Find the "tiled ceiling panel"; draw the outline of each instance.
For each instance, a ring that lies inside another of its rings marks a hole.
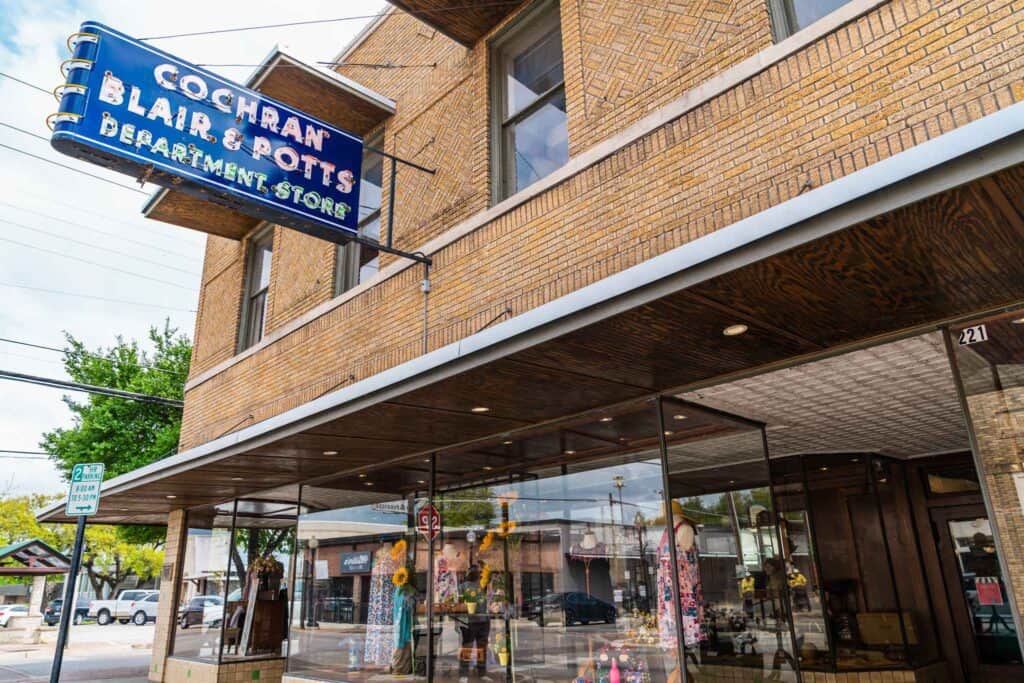
[[[771,457],[804,453],[841,452],[874,452],[903,458],[970,448],[941,336],[936,332],[681,395],[685,399],[766,423]]]

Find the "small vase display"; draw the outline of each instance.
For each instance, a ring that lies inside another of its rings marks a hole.
[[[468,614],[475,614],[477,607],[477,602],[465,602],[466,609]]]
[[[499,662],[501,666],[507,666],[509,661],[509,653],[507,649],[503,648],[502,650],[498,652],[498,656]]]

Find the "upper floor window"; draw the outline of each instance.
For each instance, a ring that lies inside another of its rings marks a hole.
[[[848,3],[850,0],[769,0],[773,24],[777,40],[781,40],[799,31]]]
[[[239,339],[239,351],[254,345],[262,339],[265,332],[268,292],[269,288],[272,256],[273,226],[267,226],[251,238],[248,245],[244,296]]]
[[[367,148],[364,153],[361,175],[361,181],[359,215],[359,231],[360,235],[379,242],[381,215],[383,171],[383,157]],[[334,279],[334,292],[335,296],[374,276],[379,268],[379,250],[353,242],[338,246]],[[380,148],[383,143],[383,131],[365,139],[365,146]]]
[[[561,33],[558,3],[544,2],[517,21],[492,44],[492,96],[495,201],[509,196],[553,172],[568,161],[568,136]]]

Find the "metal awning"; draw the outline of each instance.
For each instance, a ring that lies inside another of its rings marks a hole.
[[[358,135],[365,135],[396,112],[396,105],[394,101],[332,70],[306,63],[276,47],[261,63],[245,85],[340,128]],[[226,206],[162,187],[149,200],[142,210],[145,217],[231,239],[240,239],[257,225],[259,221]]]
[[[475,3],[465,3],[461,6],[453,8],[450,0],[388,0],[391,4],[407,12],[432,28],[467,47],[471,47],[481,38],[521,5],[526,0],[488,0]]]
[[[160,524],[171,509],[209,504],[273,489],[294,496],[296,483],[345,472],[358,490],[357,472],[390,467],[374,494],[413,490],[429,467],[422,455],[437,452],[441,476],[459,477],[465,470],[459,456],[469,448],[484,452],[512,434],[519,440],[546,423],[591,419],[606,406],[715,383],[829,351],[1024,302],[1024,217],[1009,198],[1024,196],[1024,104],[1019,104],[802,195],[452,344],[264,421],[106,482],[97,522]],[[68,521],[57,503],[40,515],[45,521]],[[724,338],[721,330],[738,322],[750,327],[742,336]],[[470,410],[480,404],[490,409],[480,415]]]
[[[31,539],[0,548],[0,563],[12,560],[22,566],[0,566],[0,576],[28,576],[66,573],[69,569],[70,563],[69,558],[46,543],[38,539]]]

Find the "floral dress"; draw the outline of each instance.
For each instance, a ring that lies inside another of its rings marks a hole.
[[[447,605],[459,602],[459,587],[458,578],[455,569],[443,555],[437,558],[435,569],[435,602],[440,605]]]
[[[691,647],[708,638],[704,628],[703,599],[699,565],[699,554],[695,543],[689,550],[677,551],[678,577],[680,589],[680,609],[683,621],[684,645]],[[676,647],[677,641],[676,614],[672,604],[672,565],[670,557],[667,529],[663,534],[658,547],[657,592],[658,622],[660,641],[663,648],[668,649]],[[680,525],[675,526],[676,531]]]
[[[392,559],[388,549],[381,549],[376,553],[370,580],[370,593],[367,620],[364,658],[365,664],[378,665],[387,665],[391,663],[394,647],[394,587],[392,583],[392,576],[399,563]]]

